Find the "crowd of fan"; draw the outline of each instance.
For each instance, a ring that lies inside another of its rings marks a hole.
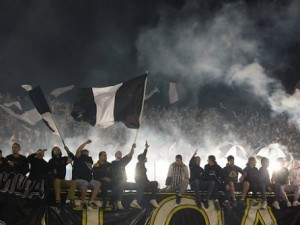
[[[68,156],[62,157],[62,151],[56,146],[52,148],[50,162],[45,162],[43,148],[53,146],[58,138],[50,133],[42,123],[35,126],[31,126],[17,119],[3,111],[0,115],[0,143],[5,146],[12,145],[12,154],[5,158],[1,158],[1,167],[6,160],[7,165],[3,167],[3,171],[15,170],[19,159],[20,144],[30,153],[28,157],[23,156],[23,161],[28,161],[24,171],[14,171],[26,174],[31,170],[28,176],[32,179],[48,179],[48,176],[54,179],[55,199],[60,205],[60,186],[66,186],[70,189],[67,198],[70,202],[74,199],[74,194],[76,187],[82,191],[81,201],[85,204],[87,188],[92,188],[91,199],[88,205],[94,208],[98,207],[94,200],[101,189],[102,198],[106,201],[106,194],[108,189],[112,189],[112,196],[116,209],[123,209],[121,202],[122,194],[127,185],[125,167],[130,161],[134,151],[135,143],[132,147],[130,153],[123,157],[121,152],[115,152],[116,160],[111,164],[107,162],[106,152],[101,151],[97,163],[93,165],[93,161],[85,147],[90,141],[85,142],[78,147],[75,156],[66,146],[65,149]],[[263,146],[267,146],[275,140],[281,144],[286,146],[288,151],[295,154],[299,153],[300,134],[297,124],[289,119],[285,114],[271,116],[264,113],[244,109],[238,111],[230,110],[221,105],[215,108],[203,109],[189,106],[177,108],[173,106],[168,108],[146,105],[143,113],[142,126],[154,132],[178,138],[185,138],[190,143],[195,146],[202,144],[207,136],[213,137],[215,143],[221,143],[233,137],[242,141],[249,152],[253,152]],[[216,162],[215,156],[211,155],[208,158],[208,163],[203,170],[200,166],[200,159],[195,153],[190,162],[190,178],[187,167],[183,164],[181,155],[176,155],[176,161],[170,166],[166,183],[167,189],[177,190],[176,203],[180,205],[180,199],[189,184],[195,190],[197,206],[201,207],[201,201],[206,208],[211,194],[217,204],[218,202],[217,192],[222,188],[226,198],[224,202],[226,207],[236,206],[234,193],[232,189],[237,181],[237,176],[239,172],[243,178],[243,188],[242,201],[249,189],[265,192],[265,188],[270,188],[270,179],[266,174],[266,169],[268,165],[268,159],[262,158],[262,170],[259,176],[255,158],[250,157],[247,166],[244,170],[238,169],[234,164],[234,157],[228,157],[228,164],[222,170]],[[68,137],[86,136],[88,138],[94,132],[109,144],[121,145],[128,142],[127,133],[124,126],[112,126],[104,130],[91,128],[88,124],[74,121],[71,116],[72,104],[54,99],[48,99],[53,112],[57,120],[62,133]],[[145,190],[152,192],[150,203],[155,207],[159,207],[155,198],[158,186],[157,181],[149,181],[146,174],[147,170],[145,166],[147,160],[146,155],[149,146],[146,141],[144,154],[139,154],[135,177],[137,193],[131,204],[133,208],[141,208],[139,204]],[[286,188],[291,188],[279,177],[287,177],[286,169],[280,176],[274,178],[276,199],[273,207],[280,209],[278,202],[283,196],[289,208],[290,204],[284,193]],[[73,161],[72,180],[65,180],[66,170],[66,165]],[[292,187],[294,198],[293,205],[298,207],[299,187]],[[13,101],[9,97],[1,95],[0,99],[1,103]],[[207,192],[203,199],[197,194],[199,190]],[[226,167],[229,175],[234,170],[235,178],[226,177]],[[263,199],[262,208],[266,207],[266,199]],[[114,187],[114,182],[119,183]],[[255,177],[260,177],[258,181]],[[44,172],[41,168],[45,168]]]
[[[260,147],[268,146],[274,140],[287,147],[290,152],[300,152],[300,133],[297,123],[290,120],[286,114],[271,116],[256,112],[250,111],[246,109],[240,111],[239,113],[225,109],[214,108],[212,109],[201,109],[194,107],[187,107],[179,109],[173,108],[167,110],[155,107],[149,107],[145,113],[146,120],[146,124],[154,129],[163,130],[163,132],[168,133],[173,131],[175,127],[182,131],[186,138],[189,138],[191,143],[195,145],[202,143],[207,135],[211,135],[214,137],[215,143],[221,143],[226,140],[230,140],[229,134],[239,140],[243,140],[248,150],[254,150]]]
[[[148,105],[146,101],[141,124],[142,129],[146,127],[155,133],[159,132],[175,138],[185,138],[191,145],[198,146],[204,143],[208,136],[213,137],[215,143],[221,143],[225,141],[233,141],[232,137],[242,143],[248,152],[253,152],[257,149],[269,145],[273,140],[287,147],[287,150],[292,153],[300,154],[300,134],[298,126],[296,122],[290,120],[288,116],[284,114],[270,116],[269,114],[247,109],[241,109],[237,111],[227,109],[221,105],[214,108],[205,109],[189,106],[177,108],[175,106],[166,108],[158,106]],[[63,100],[53,99],[48,99],[54,115],[59,125],[61,132],[65,138],[83,136],[87,138],[91,136],[95,136],[102,137],[108,146],[116,144],[123,145],[128,142],[128,133],[124,126],[114,126],[104,129],[94,129],[88,124],[84,122],[76,122],[71,116],[72,104]],[[0,139],[1,147],[4,148],[14,142],[22,143],[22,146],[30,152],[32,152],[40,146],[51,146],[55,143],[58,143],[58,138],[50,133],[42,122],[34,126],[29,125],[24,122],[19,120],[0,109],[3,113],[0,113]],[[1,104],[16,100],[2,94],[0,97]]]
[[[66,203],[76,208],[75,195],[76,188],[81,193],[80,202],[81,208],[86,210],[88,206],[94,209],[111,207],[115,210],[123,210],[122,197],[124,190],[133,189],[138,190],[130,204],[130,208],[142,209],[141,202],[145,191],[150,193],[150,204],[155,208],[159,207],[157,200],[158,182],[149,180],[147,174],[147,153],[150,146],[146,140],[144,152],[137,156],[138,161],[135,168],[135,183],[128,183],[125,168],[134,155],[136,144],[133,144],[129,153],[123,157],[120,151],[115,152],[115,159],[111,163],[107,161],[107,155],[105,151],[99,152],[96,164],[85,147],[92,142],[87,140],[79,146],[74,154],[65,145],[66,157],[57,145],[51,149],[51,159],[47,162],[44,158],[45,149],[40,149],[26,157],[20,153],[21,147],[18,143],[12,143],[12,154],[3,157],[0,149],[0,172],[2,177],[16,174],[26,176],[33,181],[41,181],[46,185],[40,190],[44,190],[47,197],[50,185],[54,188],[56,207],[62,207],[61,192],[62,188],[68,188],[68,193],[66,199]],[[275,200],[272,205],[279,211],[282,207],[300,206],[299,198],[300,190],[300,166],[298,160],[289,171],[285,166],[284,158],[277,158],[278,168],[273,172],[271,180],[268,169],[270,159],[261,157],[261,167],[257,169],[255,157],[249,157],[246,167],[242,169],[235,165],[234,156],[228,156],[226,166],[222,168],[217,162],[215,155],[208,155],[206,166],[200,167],[201,159],[196,150],[189,162],[189,168],[184,164],[182,155],[175,155],[175,162],[171,163],[168,170],[165,190],[176,194],[175,206],[181,204],[181,200],[189,185],[195,193],[195,203],[200,208],[209,208],[209,202],[212,198],[216,210],[220,210],[220,201],[229,210],[238,207],[235,188],[239,183],[242,188],[242,194],[239,202],[240,206],[245,208],[247,194],[252,191],[251,206],[258,206],[262,209],[266,209],[268,204],[267,199],[267,191],[275,191]],[[72,162],[72,180],[66,180],[66,166]],[[287,192],[293,192],[292,204],[288,197]],[[91,189],[91,194],[87,204],[87,189]],[[262,201],[258,200],[258,193],[260,193]],[[225,193],[221,199],[220,191]],[[108,195],[108,190],[111,190],[111,196]],[[101,201],[96,201],[99,196]]]

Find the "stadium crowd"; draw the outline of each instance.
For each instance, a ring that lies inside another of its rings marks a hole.
[[[215,143],[220,143],[232,139],[229,135],[242,142],[247,151],[251,152],[268,145],[274,140],[286,147],[288,151],[294,154],[300,154],[300,134],[298,125],[295,121],[291,121],[287,114],[272,115],[247,109],[240,109],[237,111],[227,109],[221,105],[214,108],[205,109],[189,106],[177,108],[172,106],[167,108],[150,105],[146,102],[143,114],[142,127],[147,127],[155,132],[158,131],[171,136],[176,136],[175,131],[179,131],[192,145],[197,146],[205,142],[204,138],[208,135],[212,135]],[[52,136],[42,122],[33,127],[25,122],[21,121],[1,109],[2,113],[0,113],[0,139],[1,147],[9,146],[14,142],[20,142],[24,148],[31,152],[42,145],[50,146],[57,141],[57,138]],[[71,116],[72,104],[67,101],[60,100],[53,98],[48,100],[59,126],[60,130],[64,137],[75,137],[84,135],[81,130],[90,131],[91,127],[89,124],[76,122]],[[126,127],[116,126],[112,126],[104,130],[95,129],[91,132],[95,132],[109,143],[117,143],[121,145],[128,141],[128,136],[125,131]],[[17,101],[21,98],[13,99],[7,95],[0,94],[0,104]],[[86,132],[86,138],[90,136],[90,132]],[[28,103],[28,99],[26,98],[22,101]]]
[[[202,144],[206,135],[213,135],[215,143],[221,143],[232,136],[244,141],[248,154],[248,161],[244,170],[234,164],[234,155],[227,156],[227,165],[223,168],[218,164],[215,155],[209,155],[203,169],[200,165],[201,159],[195,150],[193,157],[179,154],[175,156],[175,162],[169,166],[165,191],[176,191],[176,204],[180,204],[182,195],[186,192],[188,185],[195,191],[195,202],[200,207],[208,207],[209,199],[213,198],[216,209],[220,209],[219,198],[219,191],[222,190],[225,194],[222,203],[226,208],[237,207],[237,202],[235,196],[235,187],[238,182],[242,185],[242,195],[240,204],[244,204],[246,195],[250,190],[253,194],[252,205],[258,205],[257,192],[261,193],[262,199],[261,208],[265,209],[267,205],[266,196],[266,191],[275,191],[274,208],[280,209],[279,202],[283,200],[287,207],[298,206],[300,175],[299,166],[296,162],[292,168],[286,169],[284,159],[279,157],[277,161],[280,169],[276,170],[270,178],[268,170],[269,162],[268,158],[262,156],[260,169],[256,168],[256,159],[250,155],[255,154],[256,150],[271,143],[275,140],[286,147],[287,151],[296,156],[299,152],[300,134],[296,123],[292,121],[285,115],[270,116],[244,109],[237,112],[222,107],[211,109],[201,109],[194,107],[164,108],[145,105],[143,123],[149,129],[170,135],[179,136],[174,133],[177,129],[192,145],[197,146]],[[125,168],[132,158],[137,145],[133,144],[128,154],[123,157],[121,150],[115,153],[115,160],[109,164],[106,151],[100,151],[96,160],[91,157],[86,146],[92,142],[88,138],[90,134],[88,124],[75,122],[70,115],[72,104],[54,99],[48,99],[55,115],[61,130],[66,136],[75,137],[85,133],[88,140],[78,146],[76,152],[72,152],[68,147],[64,145],[65,153],[57,146],[51,147],[51,157],[49,161],[44,160],[45,148],[53,144],[53,138],[57,138],[42,128],[42,124],[31,126],[17,119],[3,111],[0,115],[1,119],[0,130],[1,145],[7,144],[11,146],[11,151],[1,151],[1,172],[13,172],[28,175],[29,179],[41,179],[54,186],[56,205],[61,205],[61,188],[66,186],[69,190],[67,200],[67,204],[74,204],[75,189],[81,190],[81,204],[84,209],[88,206],[94,208],[105,207],[110,203],[117,210],[123,210],[122,199],[123,191],[133,185],[138,192],[129,206],[141,209],[140,203],[145,190],[151,192],[150,204],[154,207],[159,207],[156,198],[158,187],[158,181],[148,181],[146,164],[149,145],[146,140],[144,152],[137,156],[138,161],[135,168],[135,184],[126,182],[127,178]],[[104,130],[92,130],[95,132],[110,144],[117,143],[122,145],[128,141],[123,127],[113,126]],[[66,166],[72,162],[72,180],[66,180]],[[8,102],[13,101],[7,96],[1,95],[1,102]],[[291,204],[285,192],[293,192],[293,199]],[[87,189],[92,189],[91,198],[86,202]],[[27,157],[20,153],[21,147],[29,151]],[[95,200],[99,194],[102,200],[102,205],[97,205]],[[188,166],[183,163],[183,158],[191,158]],[[112,190],[112,198],[108,199],[107,190]],[[200,195],[198,191],[205,191],[205,196]]]

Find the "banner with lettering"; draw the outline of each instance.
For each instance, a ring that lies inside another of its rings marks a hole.
[[[57,208],[53,203],[53,191],[49,196],[45,190],[45,185],[43,181],[33,181],[19,174],[8,173],[0,173],[0,225],[103,225],[189,225],[274,225],[300,225],[300,206],[294,207],[288,207],[282,203],[280,210],[275,209],[271,206],[274,199],[273,195],[268,196],[268,207],[261,210],[260,205],[252,206],[252,199],[247,197],[245,205],[240,205],[236,208],[229,209],[223,208],[217,211],[214,207],[213,201],[211,200],[208,208],[198,208],[195,203],[194,198],[194,193],[188,193],[184,195],[179,206],[175,202],[175,194],[159,192],[157,198],[159,204],[159,208],[154,208],[149,204],[150,196],[146,192],[141,203],[143,209],[133,209],[129,206],[136,192],[126,192],[123,197],[124,211],[114,211],[110,208],[100,209],[95,209],[89,208],[85,210],[80,207],[80,201],[76,199],[76,208],[66,204]]]

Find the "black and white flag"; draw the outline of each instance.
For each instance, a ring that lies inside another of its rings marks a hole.
[[[82,88],[78,90],[77,98],[71,114],[75,120],[88,122],[92,125],[98,125],[105,128],[111,126],[116,121],[121,121],[129,128],[137,129],[140,125],[139,119],[144,99],[145,86],[147,78],[147,74],[145,74],[116,85],[100,88]]]

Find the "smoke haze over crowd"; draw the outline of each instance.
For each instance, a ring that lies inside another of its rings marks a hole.
[[[178,84],[180,99],[179,106],[198,106],[202,109],[219,107],[220,103],[231,112],[242,106],[256,111],[260,107],[269,113],[277,115],[284,112],[289,114],[290,119],[299,123],[300,109],[299,105],[300,93],[295,88],[300,77],[300,2],[296,0],[280,1],[241,1],[229,0],[225,1],[193,0],[141,1],[137,0],[123,1],[82,1],[36,0],[1,1],[0,6],[1,23],[0,48],[0,93],[8,93],[12,96],[26,95],[20,85],[25,84],[40,85],[47,94],[53,89],[72,84],[82,87],[113,85],[149,70],[149,91],[156,86],[165,87],[167,82],[174,82]],[[138,148],[142,151],[145,139],[149,141],[151,151],[166,150],[149,156],[149,162],[158,159],[155,166],[164,167],[174,160],[175,154],[184,153],[188,159],[196,147],[213,148],[218,144],[213,141],[214,133],[209,130],[200,145],[196,146],[187,139],[188,134],[176,127],[174,121],[174,127],[168,129],[173,131],[167,134],[158,133],[149,126],[142,127],[138,137]],[[116,149],[120,148],[112,143],[112,138],[104,141],[99,135],[99,128],[87,127],[83,136],[66,138],[66,143],[72,145],[73,150],[87,138],[93,139],[92,148],[99,150],[107,150],[111,160]],[[115,130],[128,133],[124,143],[119,144],[124,154],[130,148],[135,132],[126,130],[117,124]],[[225,138],[244,144],[246,140],[229,131]],[[164,96],[149,100],[149,105],[165,105]],[[154,174],[154,166],[150,165],[149,173]],[[197,132],[189,135],[202,135]],[[97,152],[93,158],[97,160]],[[71,124],[76,122],[66,121]]]

